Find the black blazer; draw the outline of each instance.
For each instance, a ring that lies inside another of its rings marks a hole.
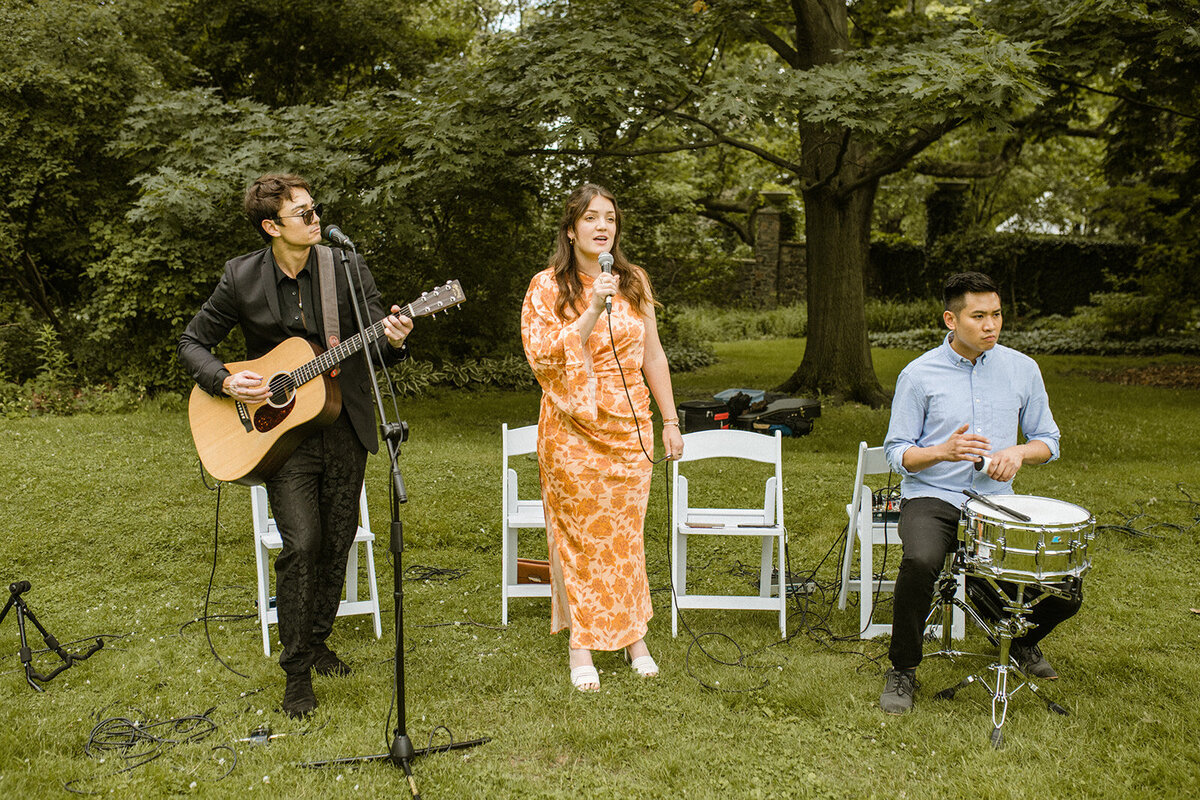
[[[211,352],[236,325],[240,325],[245,337],[248,359],[258,359],[290,336],[282,320],[277,289],[274,262],[269,247],[229,260],[215,290],[186,328],[177,346],[178,358],[200,387],[214,395],[223,395],[222,382],[229,372]],[[359,352],[343,360],[337,380],[340,385],[343,406],[359,439],[370,453],[378,450],[375,407],[365,355]],[[358,329],[339,252],[334,250],[334,261],[340,333],[343,340],[350,338]],[[362,275],[362,286],[356,287],[360,301],[365,297],[368,310],[363,322],[369,326],[387,315],[373,276],[359,256],[360,274],[351,253],[350,272]],[[381,337],[374,345],[377,363],[393,364],[407,357],[407,348],[393,348]],[[327,341],[323,318],[316,321],[322,340]],[[313,275],[313,292],[319,292],[319,280]]]

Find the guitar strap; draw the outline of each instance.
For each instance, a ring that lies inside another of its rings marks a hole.
[[[340,333],[338,317],[338,309],[332,252],[329,247],[322,245],[315,245],[317,257],[318,273],[320,287],[324,327],[327,343],[330,349],[336,347],[340,342]],[[341,369],[335,366],[330,372],[330,376],[335,378]]]

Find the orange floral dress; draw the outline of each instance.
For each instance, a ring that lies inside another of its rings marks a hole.
[[[526,356],[543,390],[539,416],[538,458],[549,549],[552,592],[551,633],[570,628],[570,647],[616,651],[644,637],[653,614],[645,565],[643,527],[653,467],[638,444],[637,423],[649,455],[654,456],[649,391],[641,374],[646,330],[641,314],[620,294],[612,298],[611,322],[620,368],[610,346],[609,329],[603,312],[587,342],[554,312],[558,291],[551,269],[544,270],[533,277],[522,308],[522,336]],[[586,296],[593,279],[581,274]],[[628,398],[620,376],[623,370]]]

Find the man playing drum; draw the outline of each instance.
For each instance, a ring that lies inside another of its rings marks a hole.
[[[1042,464],[1058,458],[1060,432],[1051,414],[1040,370],[1032,358],[996,343],[1002,324],[1000,291],[990,277],[976,272],[953,274],[944,285],[944,323],[950,331],[941,345],[910,362],[898,377],[884,450],[891,468],[902,477],[899,533],[902,543],[902,558],[895,587],[892,637],[889,652],[891,664],[879,703],[885,712],[898,715],[911,709],[916,685],[915,671],[921,660],[924,626],[931,605],[935,581],[956,541],[965,488],[983,495],[1010,494],[1013,478],[1024,464]],[[1029,617],[1035,627],[1012,642],[1011,656],[1027,675],[1050,679],[1058,677],[1037,644],[1058,624],[1078,611],[1081,600],[1077,594],[1071,599],[1049,596],[1037,603]],[[976,463],[985,456],[990,460],[985,470],[976,470]],[[1018,427],[1027,441],[1018,444]]]

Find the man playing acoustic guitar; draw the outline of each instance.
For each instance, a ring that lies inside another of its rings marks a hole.
[[[325,643],[335,619],[345,578],[347,559],[357,529],[359,498],[368,453],[379,449],[369,371],[363,355],[346,359],[336,380],[341,393],[341,411],[333,423],[308,435],[265,483],[283,544],[276,566],[279,633],[283,648],[279,663],[288,675],[281,708],[292,717],[305,716],[317,707],[310,670],[326,676],[345,676],[352,670]],[[201,389],[213,395],[225,394],[248,405],[262,403],[272,395],[264,376],[247,369],[232,374],[211,351],[237,324],[243,329],[249,358],[257,359],[288,338],[301,337],[322,348],[329,347],[318,268],[321,205],[314,205],[309,186],[299,175],[270,173],[257,179],[245,192],[244,205],[248,219],[269,246],[228,261],[216,289],[188,325],[179,342],[178,355]],[[387,317],[372,275],[360,259],[350,267],[362,280],[357,289],[367,326],[381,320],[389,347],[373,344],[377,361],[393,364],[408,356],[404,344],[413,322],[394,305]],[[358,329],[344,270],[333,269],[339,331],[344,335]]]

